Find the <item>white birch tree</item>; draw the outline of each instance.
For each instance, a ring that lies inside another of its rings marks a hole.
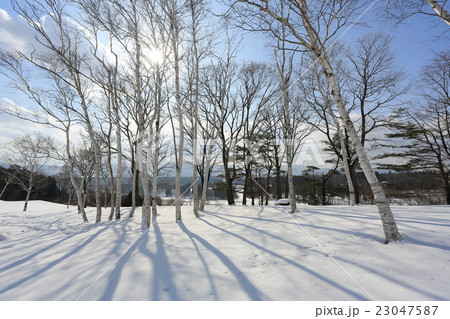
[[[387,243],[401,239],[395,220],[384,193],[357,133],[355,126],[348,113],[328,54],[328,46],[339,30],[350,23],[355,14],[364,8],[365,2],[352,0],[311,2],[304,0],[291,0],[287,2],[289,6],[288,12],[280,12],[279,7],[279,1],[250,1],[242,0],[235,3],[234,11],[240,18],[244,18],[249,23],[247,19],[262,16],[268,21],[285,25],[290,32],[290,36],[286,41],[307,51],[311,52],[321,67],[327,81],[340,116],[354,146],[363,171],[372,189],[381,219],[385,237]],[[273,34],[277,36],[271,25],[265,27],[270,28]]]
[[[50,158],[49,153],[50,145],[49,138],[37,133],[33,137],[29,135],[13,140],[7,148],[9,152],[2,157],[2,161],[10,164],[10,168],[14,171],[13,176],[13,182],[21,187],[26,192],[26,196],[23,209],[24,213],[27,209],[28,205],[32,191],[33,191],[39,188],[39,176],[43,173],[44,169]]]
[[[14,10],[26,20],[35,34],[35,52],[18,52],[20,58],[28,62],[36,68],[49,73],[57,77],[67,85],[76,93],[80,109],[79,115],[85,127],[93,146],[96,160],[95,175],[96,222],[100,222],[102,213],[101,200],[101,178],[100,174],[101,168],[101,156],[99,147],[96,141],[94,123],[92,119],[93,84],[87,75],[88,66],[90,62],[88,54],[82,50],[84,44],[82,32],[80,27],[69,19],[66,10],[68,5],[66,1],[56,0],[49,0],[44,3],[36,0],[30,0],[25,2],[13,0],[11,3]]]

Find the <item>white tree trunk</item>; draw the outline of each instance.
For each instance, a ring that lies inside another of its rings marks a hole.
[[[161,131],[160,122],[160,116],[162,99],[161,96],[162,80],[162,76],[158,64],[156,72],[156,86],[157,90],[155,108],[155,137],[153,155],[152,162],[153,168],[152,201],[152,215],[153,217],[157,216],[157,199],[158,177],[159,166],[158,163],[159,159],[160,137],[160,129]]]
[[[333,97],[341,118],[346,128],[360,162],[363,171],[371,187],[382,223],[386,241],[388,243],[392,241],[400,240],[401,236],[399,232],[393,215],[387,201],[385,194],[365,151],[352,121],[346,109],[333,72],[333,69],[328,61],[326,54],[322,53],[316,55],[326,77]]]
[[[194,0],[190,0],[190,5],[192,21],[192,29],[191,29],[193,40],[194,70],[194,99],[192,107],[193,107],[193,124],[192,128],[193,158],[193,212],[198,219],[199,215],[198,177],[197,174],[198,163],[197,160],[197,149],[198,145],[197,141],[198,131],[198,111],[199,89],[199,55],[197,45],[197,32],[196,7]]]
[[[325,48],[320,46],[317,32],[312,25],[309,16],[307,5],[305,1],[301,1],[299,8],[299,12],[302,18],[303,25],[305,29],[310,42],[309,45],[321,67],[325,76],[336,106],[345,127],[346,128],[359,160],[363,171],[371,187],[382,223],[386,241],[386,243],[398,240],[402,237],[399,232],[393,215],[388,203],[381,185],[378,180],[374,170],[369,160],[356,130],[343,101],[330,61]]]
[[[117,220],[121,218],[121,209],[122,193],[123,173],[122,152],[121,133],[119,116],[117,106],[114,110],[116,118],[116,123],[117,129],[116,127],[117,151],[117,169],[116,184],[116,188],[115,197],[116,195],[115,204],[115,219]]]
[[[428,4],[431,6],[432,10],[436,12],[436,13],[440,18],[442,20],[447,24],[450,26],[450,16],[449,12],[444,9],[437,1],[433,0],[427,0]]]
[[[149,186],[149,174],[147,164],[144,164],[143,144],[144,133],[139,130],[138,137],[138,142],[137,153],[136,155],[138,159],[138,165],[141,176],[141,183],[143,190],[143,195],[144,197],[142,207],[142,218],[141,225],[143,229],[150,227],[150,209]]]
[[[160,136],[160,99],[158,99],[155,112],[156,112],[155,138],[152,162],[153,168],[152,194],[152,215],[153,217],[157,216],[157,199],[158,177],[158,173],[159,167],[158,162],[159,158]],[[160,84],[156,86],[161,87]]]
[[[176,5],[176,3],[172,3],[169,9],[170,28],[171,42],[174,61],[175,83],[175,93],[177,112],[177,118],[179,130],[178,156],[176,166],[176,183],[175,188],[176,192],[175,196],[176,214],[175,218],[176,222],[181,221],[182,217],[181,212],[181,177],[183,165],[184,139],[183,111],[181,99],[180,70],[179,62],[180,58],[178,48],[179,50],[178,15]]]
[[[67,162],[69,169],[69,175],[72,185],[74,188],[76,193],[77,199],[78,208],[81,214],[83,221],[84,222],[88,222],[88,221],[84,207],[83,193],[81,188],[76,181],[74,171],[74,165],[71,154],[70,145],[70,138],[69,127],[67,127],[65,132],[66,136],[66,148]]]
[[[136,186],[137,182],[136,181],[138,178],[138,173],[137,175],[138,170],[137,165],[135,158],[132,159],[133,165],[133,169],[132,188],[132,205],[130,213],[129,218],[133,218],[136,208],[137,203],[136,202],[136,193],[138,190]]]
[[[122,194],[123,172],[123,163],[122,159],[123,155],[122,150],[122,140],[121,125],[119,111],[119,106],[117,100],[118,96],[116,90],[117,90],[116,75],[114,76],[113,91],[113,108],[115,120],[116,127],[116,131],[117,163],[116,189],[115,196],[116,196],[115,203],[115,219],[117,220],[121,218],[121,210]],[[116,58],[116,66],[115,70],[117,70],[118,66],[117,56]]]
[[[155,140],[155,149],[153,153],[153,166],[152,197],[152,215],[153,217],[157,216],[158,212],[157,211],[157,197],[158,177],[158,164],[159,150]],[[157,138],[158,142],[159,144],[159,138],[158,140]],[[159,135],[159,133],[156,134]]]
[[[23,209],[24,213],[27,209],[27,208],[31,193],[32,189],[33,181],[33,179],[31,175],[30,178],[28,182],[29,184],[27,190],[26,198],[25,201]]]
[[[287,155],[288,167],[288,183],[289,189],[290,209],[290,213],[295,213],[296,211],[296,199],[294,186],[293,177],[293,165],[292,150],[292,146],[287,146],[287,153],[291,155]],[[291,144],[291,141],[287,142]]]
[[[88,108],[88,104],[85,98],[83,90],[81,86],[82,81],[80,77],[79,73],[77,73],[76,82],[78,93],[81,99],[81,105],[83,110],[85,122],[91,144],[93,148],[94,153],[95,181],[95,189],[96,211],[96,223],[100,223],[102,214],[101,195],[101,157],[100,148],[96,139],[93,127],[91,122]]]

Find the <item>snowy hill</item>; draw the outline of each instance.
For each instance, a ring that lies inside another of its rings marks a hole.
[[[450,208],[445,206],[429,207],[393,207],[400,231],[407,234],[402,242],[385,245],[378,215],[374,206],[341,207],[304,207],[294,215],[287,215],[281,207],[209,206],[199,219],[195,219],[189,207],[183,207],[183,223],[175,224],[173,207],[160,207],[160,216],[147,233],[140,230],[140,210],[134,219],[127,218],[129,209],[122,210],[124,217],[121,221],[83,224],[75,208],[39,201],[30,202],[28,213],[21,211],[23,203],[0,201],[0,300],[372,300],[450,300]],[[94,221],[94,209],[88,209],[88,217]]]

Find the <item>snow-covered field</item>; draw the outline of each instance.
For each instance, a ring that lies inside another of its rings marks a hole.
[[[122,221],[83,224],[75,208],[39,201],[31,201],[27,212],[21,212],[23,202],[0,202],[0,300],[372,300],[450,300],[450,208],[445,206],[425,207],[392,207],[400,230],[407,235],[403,241],[385,245],[378,215],[375,206],[346,207],[342,206],[304,207],[293,216],[285,213],[281,207],[209,206],[199,220],[193,216],[190,207],[183,207],[183,223],[174,223],[174,207],[160,207],[160,215],[148,232],[140,230],[140,210],[134,219],[127,218],[129,209],[123,209]],[[88,217],[94,221],[94,209],[88,208]],[[109,214],[105,210],[103,219]]]

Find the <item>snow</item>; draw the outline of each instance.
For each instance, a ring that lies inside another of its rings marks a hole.
[[[40,201],[30,201],[28,212],[22,212],[23,202],[0,202],[0,300],[197,300],[201,301],[216,300],[322,300],[326,301],[381,300],[389,301],[402,300],[450,300],[450,208],[446,206],[410,207],[392,207],[400,231],[406,235],[403,241],[385,245],[378,213],[374,206],[302,206],[298,213],[290,216],[279,206],[209,206],[197,220],[187,205],[183,207],[183,221],[176,225],[174,207],[159,207],[160,214],[148,232],[140,230],[140,209],[133,219],[128,218],[129,208],[123,208],[123,219],[119,221],[83,224],[76,208]],[[88,208],[88,219],[95,220],[95,208]],[[109,211],[105,210],[102,218],[107,219]]]

